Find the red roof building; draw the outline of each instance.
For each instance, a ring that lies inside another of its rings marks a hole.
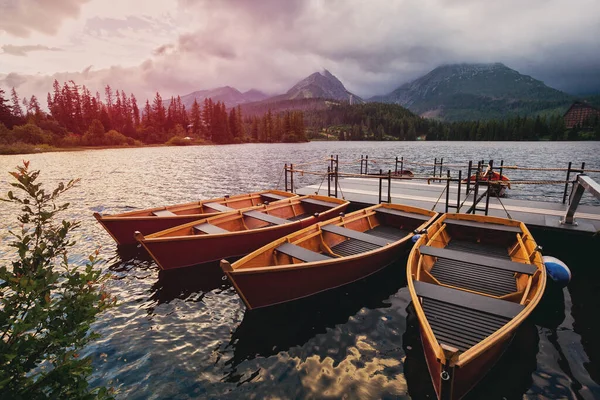
[[[564,116],[565,128],[570,129],[575,126],[579,126],[580,128],[591,127],[593,126],[595,118],[600,118],[600,109],[597,108],[587,103],[583,102],[576,101],[572,105],[567,111]]]

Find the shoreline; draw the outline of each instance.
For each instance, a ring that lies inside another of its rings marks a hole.
[[[17,155],[36,154],[58,152],[71,152],[93,150],[122,149],[148,148],[163,147],[178,147],[201,146],[213,146],[221,145],[210,142],[198,143],[182,145],[156,144],[139,145],[89,146],[65,147],[54,147],[46,145],[34,145],[24,144],[14,151],[4,151],[7,149],[9,150],[15,146],[4,146],[0,145],[0,156],[5,155]],[[514,142],[573,142],[566,140],[561,141],[544,138],[539,140],[519,141],[511,141]],[[342,141],[336,140],[314,139],[306,142],[348,142],[348,140]],[[575,142],[597,142],[600,140],[576,140]],[[260,142],[244,142],[242,143],[231,143],[234,144],[256,144]],[[426,142],[455,142],[453,141],[430,140]],[[506,141],[472,141],[475,142],[508,142]],[[354,142],[374,142],[372,141],[351,141]],[[425,140],[416,140],[413,142],[422,142]],[[387,142],[385,141],[373,141],[376,142]],[[287,143],[285,142],[273,142],[276,143]],[[292,142],[296,144],[301,142]],[[274,144],[272,143],[263,143],[266,144]]]

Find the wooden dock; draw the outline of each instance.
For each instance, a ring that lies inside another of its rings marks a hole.
[[[524,222],[529,226],[546,230],[571,231],[592,235],[600,231],[600,206],[579,205],[575,215],[576,225],[560,224],[567,211],[569,205],[558,202],[546,202],[505,198],[500,199],[490,196],[489,202],[488,215],[507,218],[507,212],[514,219]],[[446,184],[434,183],[429,184],[425,181],[409,180],[392,180],[391,187],[391,202],[395,203],[416,206],[441,212],[445,212],[446,206]],[[367,178],[345,178],[339,179],[338,198],[342,197],[358,206],[375,204],[379,202],[379,179]],[[310,185],[297,190],[297,193],[303,195],[316,193],[327,196],[327,187],[319,189],[319,185]],[[465,212],[473,205],[473,196],[469,195],[465,198],[463,185],[460,202],[464,204],[459,212]],[[457,186],[450,185],[450,205],[457,205]],[[382,198],[387,201],[387,180],[383,180]],[[476,207],[483,208],[485,204],[485,197]],[[455,208],[450,208],[447,212],[456,212]]]

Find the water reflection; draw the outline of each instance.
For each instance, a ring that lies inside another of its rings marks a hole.
[[[201,302],[206,294],[213,291],[217,294],[231,287],[231,285],[222,271],[215,263],[205,265],[166,271],[159,271],[157,280],[152,286],[150,290],[152,293],[150,300],[154,301],[156,306],[161,304],[170,302],[174,299],[181,299],[187,302]],[[148,312],[151,313],[154,309],[149,307]]]
[[[224,351],[233,349],[233,356],[228,362],[232,369],[244,361],[259,357],[268,357],[294,347],[301,347],[309,340],[319,334],[325,333],[336,325],[345,323],[363,308],[369,309],[388,308],[391,304],[386,300],[406,284],[404,268],[406,260],[402,260],[369,277],[349,285],[296,301],[262,309],[247,311],[241,323],[233,333]],[[343,343],[343,338],[339,337],[327,345],[327,348],[345,348],[354,343],[355,337],[349,338],[353,343]],[[328,355],[337,358],[331,351]]]

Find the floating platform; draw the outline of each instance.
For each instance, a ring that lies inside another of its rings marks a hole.
[[[566,215],[569,205],[556,202],[546,202],[505,198],[499,199],[490,195],[489,202],[488,215],[507,218],[506,210],[513,219],[519,220],[531,227],[547,230],[569,231],[578,232],[590,236],[600,231],[600,206],[579,205],[575,214],[576,224],[564,224],[560,222]],[[391,180],[391,202],[431,209],[442,213],[446,211],[446,183],[431,183],[408,180]],[[373,205],[379,203],[379,179],[367,178],[339,178],[338,197],[344,198],[357,206]],[[296,190],[300,195],[314,194],[318,191],[320,195],[327,195],[327,186],[311,185]],[[460,212],[465,213],[473,204],[473,194],[465,195],[465,185],[462,185],[462,190],[460,202],[462,206]],[[450,184],[449,202],[451,206],[457,204],[457,184]],[[387,199],[388,188],[386,179],[382,183],[382,199]],[[485,208],[485,199],[484,197],[476,208]],[[456,212],[456,208],[449,208],[447,212]],[[485,188],[480,187],[480,196]],[[483,212],[477,211],[478,215]]]

